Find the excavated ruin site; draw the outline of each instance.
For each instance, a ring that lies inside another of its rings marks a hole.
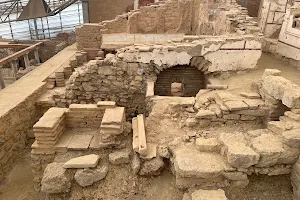
[[[46,40],[33,41],[28,47],[21,42],[7,42],[0,44],[7,48],[26,48],[20,51],[7,51],[8,55],[0,60],[0,67],[16,75],[13,83],[8,83],[0,73],[0,168],[0,199],[7,200],[217,200],[300,200],[300,1],[275,0],[249,1],[249,11],[234,0],[170,0],[150,1],[127,1],[126,8],[116,16],[100,17],[97,8],[98,2],[90,1],[91,22],[76,27],[76,43],[70,42],[71,34],[67,34],[61,39],[52,40],[56,50],[51,50]],[[25,68],[20,69],[18,59],[24,58]],[[35,67],[27,71],[32,65],[33,60],[38,61]],[[16,76],[24,71],[20,78]],[[51,58],[39,59],[46,56]]]

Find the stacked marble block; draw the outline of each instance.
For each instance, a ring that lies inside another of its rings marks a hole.
[[[112,108],[106,108],[102,119],[99,133],[99,137],[98,139],[100,147],[107,147],[114,146],[120,144],[120,138],[119,136],[123,133],[124,127],[126,121],[125,112],[125,108],[123,107],[116,107]],[[98,102],[98,105],[102,103],[103,102]]]
[[[32,145],[33,151],[39,151],[36,149],[48,151],[46,150],[52,150],[55,144],[56,144],[60,137],[63,133],[65,129],[65,115],[66,109],[62,108],[51,107],[48,111],[47,111],[33,127],[33,131],[36,139],[34,144]]]

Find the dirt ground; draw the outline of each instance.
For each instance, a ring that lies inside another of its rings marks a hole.
[[[122,167],[112,167],[105,180],[95,187],[91,187],[87,195],[90,197],[85,199],[121,200],[125,199],[132,200],[153,200],[157,199],[170,200],[182,200],[183,191],[178,190],[175,186],[175,177],[167,170],[163,172],[160,176],[147,178],[138,178],[131,174],[128,166],[123,169]],[[250,184],[244,189],[233,189],[226,191],[229,199],[234,200],[291,200],[292,191],[289,176],[278,176],[274,177],[262,176],[249,176]],[[0,200],[44,200],[43,195],[35,193],[33,189],[33,175],[31,171],[30,160],[30,149],[28,148],[24,153],[24,155],[13,169],[7,179],[0,184]],[[237,92],[249,90],[252,81],[260,78],[266,68],[273,68],[281,70],[283,76],[300,85],[300,71],[299,71],[278,59],[264,53],[258,64],[258,69],[249,72],[245,74],[232,75],[229,79],[222,80],[222,84],[227,84],[231,91]],[[73,195],[73,200],[81,200],[83,190],[78,187],[78,193]]]

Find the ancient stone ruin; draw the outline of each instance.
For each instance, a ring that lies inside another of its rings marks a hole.
[[[283,199],[300,200],[300,84],[298,70],[300,57],[299,2],[262,0],[258,19],[248,16],[248,11],[233,0],[204,1],[200,0],[165,0],[154,2],[118,16],[114,19],[95,23],[86,23],[76,28],[76,45],[69,46],[8,87],[0,91],[0,182],[13,174],[12,168],[18,164],[18,158],[23,157],[26,146],[30,146],[30,167],[32,171],[31,180],[34,194],[27,199],[64,200],[103,199],[112,200],[123,199],[214,200]]]

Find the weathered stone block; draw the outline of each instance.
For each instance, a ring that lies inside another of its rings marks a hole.
[[[41,188],[42,192],[48,193],[50,193],[48,194],[69,192],[71,187],[71,177],[66,173],[66,169],[63,168],[63,163],[52,163],[48,164],[44,172],[44,174],[41,183]]]
[[[92,185],[92,184],[101,180],[105,178],[108,172],[108,166],[102,166],[101,168],[89,169],[81,169],[77,170],[74,177],[76,181],[80,186],[84,187]]]

